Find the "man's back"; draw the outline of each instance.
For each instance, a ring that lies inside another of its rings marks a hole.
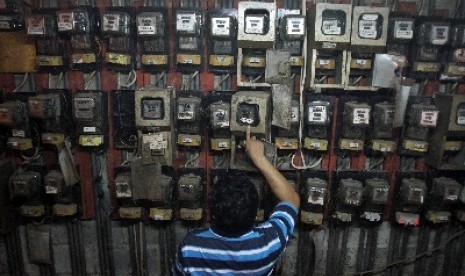
[[[222,235],[215,229],[209,229],[195,230],[189,233],[180,245],[176,263],[173,268],[176,275],[270,275],[274,265],[286,247],[288,240],[294,229],[294,224],[297,217],[297,210],[292,204],[285,202],[281,202],[274,210],[269,220],[255,227],[250,231],[238,237],[229,237]]]

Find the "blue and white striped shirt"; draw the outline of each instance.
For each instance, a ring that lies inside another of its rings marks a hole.
[[[173,271],[174,275],[191,275],[195,276],[218,275],[230,276],[239,275],[246,275],[250,276],[261,275],[271,275],[274,265],[285,249],[290,236],[293,232],[298,213],[297,208],[288,202],[281,202],[275,208],[269,220],[262,223],[255,227],[250,231],[239,237],[225,237],[214,232],[211,228],[194,230],[188,233],[179,246],[175,262],[173,266]]]

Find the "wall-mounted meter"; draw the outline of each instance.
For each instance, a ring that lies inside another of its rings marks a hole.
[[[204,189],[203,180],[201,176],[197,174],[190,173],[186,173],[179,178],[177,185],[177,191],[178,199],[180,206],[180,218],[184,220],[201,220],[203,213],[203,195]]]
[[[417,34],[416,41],[418,45],[442,46],[449,44],[450,38],[450,23],[434,21],[430,19],[429,21],[423,22],[417,27],[416,34]]]
[[[21,200],[27,202],[33,199],[37,199],[40,194],[42,182],[42,177],[40,173],[32,171],[24,171],[26,172],[21,172],[15,175],[11,179],[11,188],[13,200]]]
[[[360,103],[353,101],[349,101],[344,104],[343,119],[343,127],[342,125],[343,138],[339,140],[339,148],[343,150],[358,151],[363,150],[364,143],[365,137],[365,130],[370,126],[371,110],[371,106],[365,103]]]
[[[307,32],[307,28],[306,17],[300,14],[300,10],[296,10],[278,9],[279,34],[279,38],[277,42],[276,49],[282,49],[288,51],[291,55],[287,62],[289,62],[293,73],[299,73],[304,63],[302,55],[303,41],[306,36]]]
[[[55,37],[57,34],[57,24],[56,17],[51,14],[35,14],[28,16],[26,22],[27,34],[31,36],[44,37]]]
[[[290,14],[285,16],[281,19],[280,28],[280,37],[285,40],[300,40],[304,38],[306,34],[306,21],[305,16],[299,15],[294,15]]]
[[[116,198],[119,199],[131,198],[132,196],[132,182],[131,173],[129,172],[121,172],[116,175],[115,180],[115,188]]]
[[[418,213],[419,209],[425,202],[426,197],[427,193],[427,188],[426,184],[423,180],[415,178],[404,178],[401,185],[400,190],[400,194],[401,204],[402,210],[407,212]]]
[[[271,96],[269,92],[259,91],[239,91],[232,96],[231,105],[231,132],[240,132],[245,133],[249,125],[251,128],[251,133],[265,136],[269,134],[271,121],[270,113],[271,111]]]
[[[459,24],[453,26],[451,34],[451,47],[456,48],[464,48],[465,46],[465,25],[463,24]]]
[[[392,138],[393,123],[395,112],[395,105],[385,102],[375,104],[373,114],[373,126],[374,130],[373,133],[373,137],[377,139],[388,139]]]
[[[451,178],[445,177],[440,177],[438,178],[434,178],[433,181],[431,193],[432,199],[431,197],[432,202],[436,207],[440,207],[449,206],[455,204],[459,202],[460,194],[462,187],[456,180]]]
[[[344,4],[337,4],[317,3],[311,15],[311,22],[315,22],[315,24],[310,24],[309,37],[310,44],[315,44],[317,48],[330,49],[344,49],[350,42],[352,5]]]
[[[419,103],[411,104],[408,113],[408,123],[404,140],[402,145],[404,149],[416,152],[428,152],[428,142],[427,142],[430,129],[434,129],[437,125],[439,113],[438,109],[433,105]]]
[[[199,91],[179,91],[176,101],[175,120],[176,118],[178,135],[177,140],[178,145],[189,147],[197,147],[201,146],[203,130],[205,125],[205,123],[203,119],[204,97],[203,93]]]
[[[243,48],[272,48],[276,37],[276,26],[275,26],[277,10],[275,3],[255,2],[239,2],[238,11],[238,47]]]
[[[376,178],[369,178],[371,179],[366,179],[364,191],[364,211],[361,217],[372,222],[381,220],[383,211],[385,206],[388,202],[389,192],[389,186],[388,182],[384,179]]]
[[[230,131],[231,109],[231,98],[232,94],[228,92],[219,91],[215,91],[210,93],[208,97],[208,103],[209,131],[210,143],[211,149],[216,151],[231,150],[231,135]]]
[[[237,11],[233,10],[221,10],[210,15],[210,32],[209,55],[209,65],[213,71],[231,71],[235,69],[235,63],[237,52],[237,47],[236,43],[237,39]]]
[[[91,19],[88,11],[81,9],[74,9],[72,10],[61,10],[56,12],[58,32],[61,33],[67,33],[71,34],[82,33],[89,33],[91,26]]]
[[[231,108],[229,103],[221,102],[218,102],[210,104],[209,108],[210,120],[210,127],[214,130],[229,129],[230,121],[230,116]]]
[[[165,70],[169,63],[168,55],[169,57],[168,45],[169,41],[168,24],[166,24],[167,16],[167,8],[160,8],[144,7],[139,9],[136,16],[137,36],[139,37],[142,50],[141,62],[144,69],[151,70]]]
[[[0,30],[3,31],[11,31],[20,30],[24,28],[24,19],[22,13],[9,11],[1,11],[0,14]]]
[[[57,119],[61,115],[62,109],[61,102],[61,98],[59,94],[41,94],[34,97],[28,97],[28,105],[29,117],[40,119]]]
[[[0,125],[6,126],[12,128],[25,128],[28,122],[28,117],[27,108],[24,102],[17,101],[7,101],[7,102],[0,104]]]
[[[77,125],[77,130],[79,134],[79,140],[78,142],[81,147],[92,149],[98,149],[105,145],[106,141],[108,123],[107,114],[107,95],[101,91],[81,91],[76,93],[72,101],[73,117]]]
[[[355,179],[349,178],[344,178],[340,180],[339,185],[337,192],[337,197],[336,208],[333,217],[340,221],[345,222],[352,222],[355,218],[355,216],[363,201],[363,185],[361,181]]]
[[[105,35],[127,36],[130,34],[131,18],[129,14],[124,12],[107,10],[103,13],[102,18],[102,24],[101,28],[102,30],[102,34]]]
[[[410,41],[414,38],[414,34],[415,22],[413,18],[403,17],[398,16],[394,15],[390,15],[389,22],[389,32],[388,43],[406,43]]]
[[[326,151],[328,149],[329,139],[328,140],[329,133],[331,110],[331,105],[330,101],[324,100],[318,100],[310,101],[310,98],[305,107],[305,123],[307,132],[304,144],[305,148],[312,150],[322,151]]]
[[[389,8],[383,7],[375,7],[355,6],[353,9],[353,17],[352,26],[351,43],[353,50],[358,51],[360,46],[375,47],[383,47],[386,45],[389,14]]]
[[[101,30],[103,35],[108,38],[108,47],[105,59],[108,66],[113,69],[118,70],[127,70],[131,68],[133,64],[133,56],[135,48],[133,36],[134,34],[132,29],[133,25],[133,16],[126,10],[122,10],[114,8],[114,9],[105,10],[102,16]]]
[[[141,128],[152,129],[162,127],[168,127],[172,125],[171,105],[172,89],[152,89],[150,90],[137,90],[135,93],[135,112],[136,126]]]
[[[308,224],[315,225],[321,225],[323,220],[324,207],[327,202],[328,191],[327,188],[328,184],[326,180],[320,178],[312,177],[311,178],[307,178],[301,192],[302,203],[301,218],[301,222]]]
[[[176,20],[175,29],[177,36],[176,43],[177,41],[177,47],[176,62],[178,70],[190,71],[197,71],[202,63],[202,57],[201,53],[203,48],[204,20],[204,14],[203,10],[197,9],[178,9],[176,12]]]
[[[44,176],[44,183],[45,193],[48,195],[59,197],[61,196],[63,192],[63,188],[65,187],[64,177],[62,173],[61,172],[56,170],[53,170],[49,172]]]

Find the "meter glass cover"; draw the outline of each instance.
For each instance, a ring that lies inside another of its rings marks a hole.
[[[301,17],[288,17],[286,20],[286,29],[287,35],[295,35],[304,36],[305,34],[305,18]]]
[[[212,127],[217,128],[225,128],[229,127],[230,114],[229,113],[229,108],[225,106],[218,106],[211,109],[211,119]]]
[[[90,98],[76,98],[73,100],[74,108],[74,114],[76,119],[94,119],[95,114],[94,113],[95,103],[94,99]]]
[[[245,28],[244,32],[248,34],[253,34],[264,35],[265,33],[265,24],[266,16],[264,15],[247,15],[245,19]]]
[[[178,110],[177,115],[178,120],[184,120],[193,121],[197,119],[196,113],[198,112],[199,107],[194,103],[185,102],[181,102],[179,103],[178,104]]]
[[[27,18],[27,34],[30,35],[45,35],[45,20],[44,16],[40,15],[34,15]]]
[[[231,27],[231,18],[229,17],[212,17],[211,20],[211,33],[213,37],[230,37],[232,36]]]
[[[353,125],[367,125],[369,124],[370,114],[370,108],[354,108],[353,111],[353,116],[352,121]]]
[[[447,43],[449,39],[449,26],[441,25],[433,25],[431,29],[431,44],[441,46],[447,44]]]
[[[379,25],[378,27],[379,21],[379,19],[380,15],[378,14],[366,13],[361,15],[359,19],[359,23],[358,34],[360,38],[365,39],[371,39],[373,40],[378,39],[379,34],[378,33]]]
[[[138,35],[163,35],[164,23],[163,16],[161,13],[151,12],[144,12],[137,15],[137,29]]]
[[[420,126],[427,127],[436,127],[438,118],[438,111],[436,110],[422,110],[421,113],[421,117]]]
[[[237,113],[236,122],[240,125],[249,125],[254,127],[258,126],[260,122],[259,113],[259,106],[255,104],[252,104],[242,103],[238,105],[237,109]]]
[[[141,101],[142,109],[141,108],[142,114],[142,118],[151,120],[156,119],[162,119],[164,116],[164,104],[162,99],[147,98],[143,98]]]
[[[197,32],[196,28],[198,23],[196,22],[197,16],[195,13],[177,13],[176,16],[176,29],[178,32],[190,34],[196,34]]]
[[[394,23],[394,32],[393,34],[395,39],[409,39],[407,40],[413,39],[413,22],[409,20],[396,20]]]
[[[65,12],[58,12],[58,16],[57,18],[58,22],[57,27],[58,25],[58,31],[72,31],[74,26],[73,27],[74,19],[73,12],[69,11]]]
[[[313,124],[317,124],[321,125],[329,123],[328,122],[328,117],[327,106],[325,105],[309,105],[308,108],[308,123]]]
[[[325,35],[335,35],[340,36],[345,34],[345,28],[346,14],[344,11],[340,10],[331,10],[327,9],[322,12],[321,32]]]

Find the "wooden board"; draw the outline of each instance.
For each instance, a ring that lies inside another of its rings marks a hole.
[[[2,32],[0,35],[0,73],[18,73],[35,72],[36,62],[36,54],[34,42],[32,39],[28,39],[25,32]]]

